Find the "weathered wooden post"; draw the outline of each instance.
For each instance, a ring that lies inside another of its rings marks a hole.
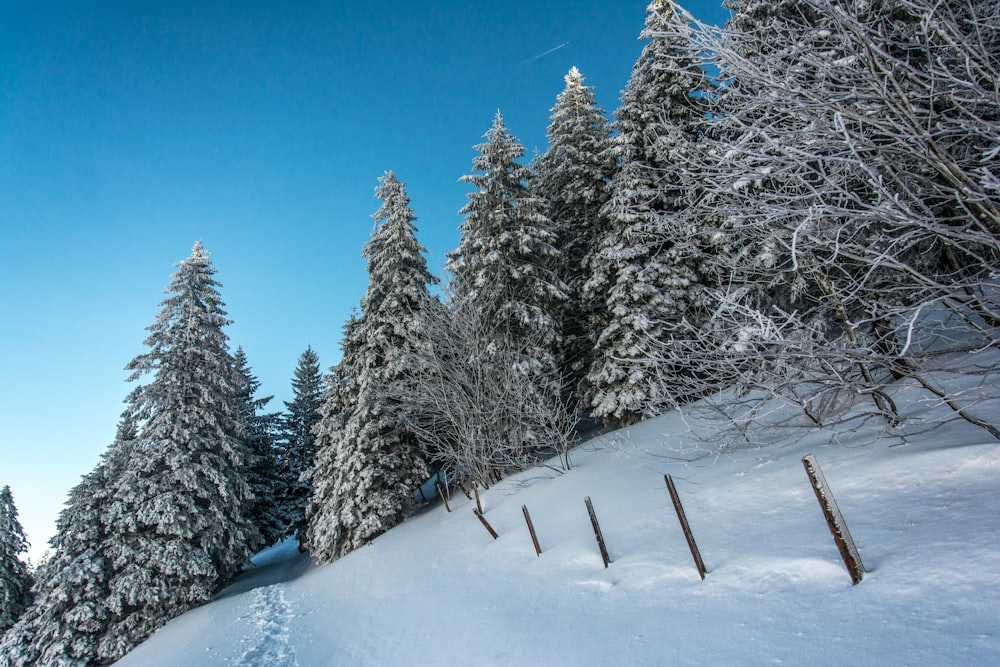
[[[678,494],[672,478],[669,474],[665,474],[664,478],[685,537],[702,581],[706,576],[706,569],[688,522]]]
[[[802,460],[805,469],[827,522],[828,527],[855,586],[861,582],[864,572],[864,567],[858,551],[825,478],[818,464],[812,455],[807,455]]]
[[[585,502],[599,547],[605,568],[607,568],[611,562],[606,547],[601,531],[590,497],[589,496],[585,498]]]
[[[444,491],[440,482],[435,482],[435,486],[437,491],[445,506],[447,511],[450,512],[451,510],[447,499],[445,496]]]
[[[473,490],[474,492],[476,505],[479,512],[482,514],[483,510],[478,489],[478,484],[473,481]]]
[[[493,538],[494,540],[498,539],[498,534],[489,523],[484,516],[481,511],[475,508],[474,513]]]
[[[541,551],[534,527],[526,505],[522,505],[522,509],[528,528],[536,554],[536,556],[541,556]]]

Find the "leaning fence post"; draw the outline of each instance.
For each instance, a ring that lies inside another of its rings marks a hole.
[[[678,494],[672,478],[669,474],[665,474],[664,478],[685,537],[702,581],[706,576],[706,569],[698,548],[693,536]]]
[[[478,488],[478,484],[475,482],[473,482],[473,490],[474,492],[476,505],[479,512],[482,513],[483,511]]]
[[[864,567],[858,551],[825,478],[818,464],[812,455],[807,455],[802,460],[804,467],[813,487],[814,492],[826,519],[828,527],[855,586],[861,582],[864,572]]]
[[[541,551],[534,527],[526,505],[522,505],[522,509],[537,557],[541,555]]]
[[[478,509],[474,509],[473,512],[477,517],[493,538],[494,540],[498,539],[498,534],[489,523],[484,516]]]
[[[437,491],[445,506],[447,511],[450,512],[451,510],[447,499],[445,496],[442,486],[440,482],[435,482],[435,486]]]
[[[607,568],[611,562],[608,553],[601,531],[590,497],[589,496],[585,498],[585,502],[595,534],[596,539],[598,543],[605,568]]]

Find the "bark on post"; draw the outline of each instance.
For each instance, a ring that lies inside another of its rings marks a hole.
[[[605,568],[607,568],[611,562],[608,553],[602,534],[590,497],[585,497],[585,502],[599,547]]]
[[[672,478],[669,474],[665,474],[664,478],[685,537],[702,581],[706,576],[706,569],[688,522],[678,494]]]
[[[540,557],[541,551],[540,547],[532,521],[526,505],[522,505],[522,509],[528,528],[536,554],[536,556]]]
[[[854,584],[857,585],[863,579],[864,567],[858,551],[825,478],[818,464],[812,455],[807,455],[802,461],[818,501],[826,519],[828,527]]]
[[[477,509],[474,509],[474,513],[493,538],[495,540],[499,538],[497,533],[485,518],[483,514]]]
[[[450,512],[451,510],[447,499],[445,495],[444,491],[440,482],[436,482],[435,485],[437,491],[445,506],[447,511]]]

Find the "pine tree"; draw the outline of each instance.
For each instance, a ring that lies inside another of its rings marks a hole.
[[[561,329],[563,337],[560,359],[561,374],[576,404],[584,405],[585,389],[581,384],[592,363],[592,348],[599,332],[593,330],[595,323],[608,321],[606,315],[598,316],[597,312],[606,308],[603,301],[587,298],[582,289],[590,274],[590,264],[607,229],[607,224],[600,212],[609,197],[608,184],[615,170],[615,160],[611,150],[611,129],[602,109],[596,105],[591,86],[585,86],[582,75],[574,66],[565,77],[565,89],[558,95],[547,133],[550,148],[534,162],[530,182],[531,192],[544,202],[543,212],[552,222],[556,240],[555,244],[561,251],[561,261],[556,271],[567,286],[567,299],[561,313]]]
[[[50,542],[53,555],[39,570],[35,586],[36,600],[0,643],[0,665],[46,665],[61,666],[94,664],[112,660],[115,656],[102,654],[101,643],[111,622],[111,613],[107,605],[111,565],[105,551],[106,531],[103,514],[109,502],[113,481],[121,469],[136,435],[135,424],[127,409],[118,427],[116,439],[102,456],[100,464],[71,491],[65,507],[57,520],[56,533]]]
[[[363,252],[368,261],[369,286],[361,302],[362,313],[350,335],[356,346],[348,360],[354,373],[356,392],[353,403],[347,407],[347,417],[336,431],[324,431],[323,447],[336,446],[336,456],[324,453],[324,460],[334,459],[334,483],[323,503],[336,508],[336,520],[330,528],[331,545],[310,544],[318,558],[336,558],[370,541],[403,520],[411,508],[413,492],[427,476],[426,460],[416,438],[404,426],[393,388],[411,373],[404,361],[415,338],[419,309],[428,297],[428,286],[437,281],[427,270],[423,247],[416,240],[415,218],[403,183],[390,171],[381,179],[376,194],[383,204],[373,216],[378,227]]]
[[[695,93],[704,87],[704,73],[692,41],[691,29],[680,18],[676,6],[669,0],[654,0],[647,8],[646,25],[640,36],[648,41],[635,65],[615,118],[615,151],[620,164],[610,184],[610,198],[601,212],[609,219],[608,231],[591,263],[591,275],[583,291],[591,298],[600,299],[606,304],[607,318],[595,343],[594,361],[588,376],[594,415],[624,425],[655,413],[670,388],[669,375],[684,372],[681,368],[664,368],[661,349],[671,336],[671,327],[706,302],[699,287],[697,251],[686,241],[694,231],[679,223],[679,215],[692,201],[695,191],[681,176],[681,167],[694,150],[697,135],[696,122],[703,110]]]
[[[359,334],[359,318],[353,313],[344,326],[341,341],[341,360],[324,379],[327,386],[319,411],[320,418],[314,429],[316,453],[313,463],[305,477],[312,491],[306,513],[307,529],[299,541],[317,562],[331,562],[341,555],[340,549],[345,540],[339,505],[342,461],[340,455],[346,426],[353,413],[358,397],[357,369],[360,365],[361,345]]]
[[[280,460],[276,445],[278,434],[280,414],[263,412],[273,397],[256,398],[255,395],[261,384],[253,374],[242,346],[238,347],[232,360],[239,380],[237,397],[244,426],[246,444],[250,454],[250,459],[244,473],[254,498],[249,509],[249,519],[259,532],[261,540],[250,547],[254,551],[273,544],[284,536],[288,528],[287,521],[279,506],[279,498],[284,494],[282,490],[287,482],[282,473]]]
[[[316,452],[314,429],[321,419],[319,412],[327,389],[321,372],[319,358],[310,345],[299,357],[292,380],[293,400],[285,403],[287,412],[284,417],[281,450],[282,461],[281,472],[284,482],[282,486],[281,512],[286,524],[286,535],[298,534],[304,541],[306,524],[306,510],[313,489],[305,475],[314,463]]]
[[[4,486],[0,491],[0,636],[13,625],[23,611],[32,602],[31,589],[32,579],[26,565],[18,556],[28,551],[29,545],[22,527],[18,520],[18,513],[9,486]]]
[[[252,496],[243,473],[249,461],[239,399],[240,381],[222,328],[229,324],[208,253],[198,241],[189,258],[180,263],[145,344],[150,348],[127,365],[133,381],[152,374],[151,383],[137,387],[128,398],[141,428],[118,474],[110,480],[111,492],[103,517],[107,533],[103,548],[111,567],[107,603],[113,617],[102,645],[102,655],[112,660],[121,656],[171,618],[207,600],[249,560],[249,547],[260,539],[247,517]]]
[[[458,248],[448,254],[445,269],[453,275],[449,287],[456,299],[472,298],[491,310],[487,318],[495,321],[496,335],[517,336],[531,332],[530,339],[540,341],[540,345],[525,356],[522,366],[540,387],[561,389],[563,384],[559,374],[556,354],[561,341],[559,314],[567,298],[566,286],[556,273],[560,258],[552,223],[542,212],[544,202],[531,194],[526,184],[530,170],[516,161],[523,156],[524,148],[505,126],[502,115],[498,112],[484,142],[474,147],[481,153],[472,160],[477,173],[460,178],[478,189],[468,195],[469,201],[459,212],[467,216],[461,226],[462,236]]]

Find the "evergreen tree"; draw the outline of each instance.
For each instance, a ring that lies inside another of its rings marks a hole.
[[[102,653],[101,644],[111,621],[111,613],[107,605],[111,564],[105,553],[106,532],[103,515],[112,493],[112,482],[120,471],[136,435],[135,423],[127,410],[118,426],[116,439],[103,455],[100,464],[71,490],[67,502],[56,523],[56,533],[50,542],[53,556],[39,569],[35,586],[35,601],[0,643],[0,665],[41,665],[64,666],[103,663],[116,657]]]
[[[534,162],[530,184],[532,193],[544,202],[543,212],[551,220],[562,259],[556,271],[566,284],[568,297],[561,312],[561,327],[563,339],[559,369],[574,402],[583,407],[586,391],[581,385],[592,363],[592,348],[599,332],[593,330],[596,322],[606,322],[605,304],[584,294],[583,287],[590,274],[590,264],[607,229],[607,224],[600,212],[609,197],[608,184],[615,170],[615,161],[611,148],[611,129],[602,109],[596,105],[591,86],[585,86],[582,75],[574,66],[565,77],[565,89],[558,95],[547,132],[549,149]]]
[[[135,388],[129,399],[141,428],[118,472],[110,481],[111,491],[103,517],[107,534],[103,547],[111,568],[107,601],[113,619],[102,644],[102,655],[112,660],[121,656],[171,618],[207,600],[249,560],[249,547],[261,538],[247,519],[252,496],[243,473],[250,460],[239,398],[240,384],[222,327],[229,324],[208,253],[198,241],[188,259],[180,263],[145,344],[150,348],[127,365],[133,381],[152,374],[151,383]]]
[[[359,337],[359,318],[353,313],[344,326],[341,341],[341,360],[325,378],[327,387],[319,411],[320,418],[314,429],[316,453],[313,464],[304,476],[312,491],[306,513],[307,525],[306,535],[299,537],[302,545],[317,562],[331,562],[341,555],[341,546],[345,541],[339,503],[342,479],[339,471],[343,464],[341,452],[345,429],[357,402],[358,390],[357,369],[360,365],[361,344]]]
[[[293,400],[285,403],[287,412],[283,420],[282,459],[282,476],[285,481],[282,487],[281,512],[286,524],[286,535],[298,534],[304,541],[306,524],[306,509],[313,490],[305,474],[313,465],[316,454],[314,430],[321,418],[319,413],[327,388],[321,372],[319,358],[310,345],[299,357],[292,380]]]
[[[351,335],[357,347],[350,356],[357,389],[353,403],[346,408],[346,419],[335,434],[327,431],[323,447],[336,446],[333,487],[323,503],[336,508],[336,523],[328,528],[333,542],[328,546],[310,543],[317,557],[336,558],[364,544],[403,520],[411,508],[413,492],[427,476],[426,461],[416,438],[404,425],[394,387],[411,374],[404,361],[414,343],[420,306],[428,299],[428,285],[437,281],[427,270],[423,247],[416,241],[415,219],[404,186],[391,171],[381,178],[376,193],[383,204],[373,216],[378,227],[363,252],[368,261],[369,286],[361,302],[362,313]]]
[[[280,414],[262,412],[273,397],[256,398],[255,394],[260,387],[260,382],[253,374],[242,346],[237,348],[232,361],[239,380],[237,396],[245,431],[245,441],[251,455],[245,473],[253,498],[249,512],[249,520],[258,529],[261,539],[257,544],[250,545],[253,552],[273,544],[284,536],[288,526],[278,502],[287,479],[282,476],[281,463],[276,446],[279,426]]]
[[[648,41],[635,65],[616,114],[614,148],[620,165],[610,183],[610,198],[601,211],[609,222],[606,234],[591,262],[591,274],[583,293],[604,302],[607,318],[595,343],[594,360],[588,376],[593,414],[613,423],[627,424],[656,413],[658,405],[670,389],[670,375],[684,372],[682,368],[667,368],[662,357],[662,345],[670,339],[672,327],[707,302],[700,288],[697,253],[686,240],[694,231],[678,225],[678,215],[690,204],[695,194],[691,184],[682,178],[680,168],[694,150],[697,134],[696,123],[703,110],[695,93],[703,88],[704,77],[688,25],[679,18],[676,6],[669,0],[654,0],[647,8],[646,26],[639,36]]]
[[[477,173],[460,178],[478,189],[468,195],[469,201],[459,212],[465,215],[459,247],[448,254],[445,269],[453,275],[449,287],[455,299],[471,298],[490,310],[486,319],[495,321],[496,335],[525,336],[539,343],[520,364],[540,387],[562,389],[562,380],[559,375],[556,353],[561,341],[559,315],[567,297],[566,286],[556,273],[560,258],[552,223],[543,213],[544,202],[531,194],[526,184],[530,170],[516,161],[523,156],[524,148],[505,126],[502,115],[498,112],[484,142],[474,147],[481,153],[472,160]]]
[[[0,636],[4,633],[17,619],[32,600],[31,589],[32,579],[25,563],[19,558],[19,554],[24,553],[28,550],[29,544],[18,520],[18,515],[9,486],[4,486],[0,491]]]

